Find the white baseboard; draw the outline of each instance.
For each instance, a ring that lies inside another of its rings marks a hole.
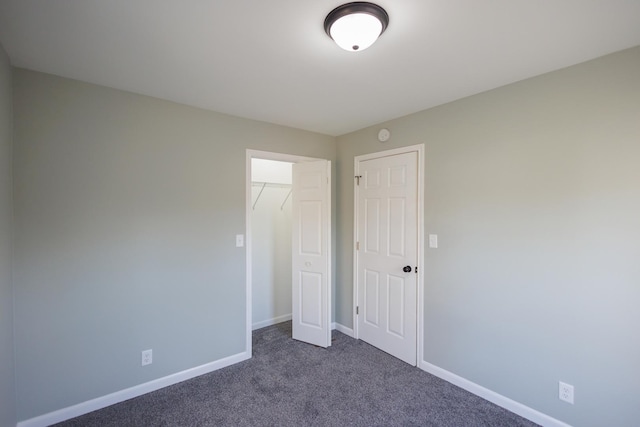
[[[341,324],[334,322],[331,324],[332,330],[334,329],[348,336],[353,338],[354,337],[354,333],[353,329],[347,327]]]
[[[289,321],[292,319],[292,314],[288,314],[284,315],[258,322],[252,324],[252,330],[254,330],[258,329],[277,324],[282,322]]]
[[[190,379],[215,371],[251,358],[251,354],[243,352],[228,357],[129,388],[39,416],[19,422],[16,427],[44,427],[71,419],[160,389]],[[570,425],[506,397],[446,370],[425,361],[420,361],[419,368],[525,418],[544,427],[571,427]],[[338,323],[332,322],[331,327],[353,338],[353,330]],[[273,324],[280,323],[276,320]]]
[[[251,358],[251,354],[247,352],[243,352],[222,359],[189,369],[161,378],[116,392],[55,411],[17,423],[17,427],[44,427],[74,418],[99,409],[133,398],[143,395],[174,384],[203,375]]]
[[[480,397],[544,427],[571,427],[570,425],[506,397],[486,388],[448,371],[425,361],[423,361],[419,364],[419,368],[442,379],[468,391]]]

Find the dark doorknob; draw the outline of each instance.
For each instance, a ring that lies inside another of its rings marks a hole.
[[[413,269],[409,266],[405,266],[403,269],[404,272],[407,273],[411,272],[412,270]]]

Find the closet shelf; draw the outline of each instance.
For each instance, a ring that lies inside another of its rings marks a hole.
[[[254,210],[263,192],[266,187],[275,188],[291,188],[284,200],[281,206],[282,211],[285,204],[292,193],[292,185],[290,184],[279,183],[257,182],[252,182],[252,186],[259,186],[261,187],[260,191],[253,204],[252,210]]]

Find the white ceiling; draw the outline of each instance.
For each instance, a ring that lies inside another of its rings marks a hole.
[[[640,0],[376,0],[390,15],[390,26],[374,46],[365,51],[352,53],[341,50],[324,34],[323,21],[328,12],[343,2],[333,0],[0,0],[0,38],[14,65],[174,101],[211,110],[332,135],[341,134],[640,44]]]

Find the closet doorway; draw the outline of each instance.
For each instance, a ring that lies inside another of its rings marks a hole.
[[[252,258],[252,326],[253,330],[290,320],[292,311],[292,273],[291,215],[292,209],[291,197],[292,189],[292,163],[258,158],[252,158],[251,163],[251,184],[252,212],[251,216]]]
[[[326,347],[330,345],[331,281],[331,225],[330,214],[331,162],[327,160],[252,150],[247,150],[246,161],[246,287],[247,291],[246,312],[246,349],[250,351],[252,330],[292,319],[293,338],[319,346]]]

